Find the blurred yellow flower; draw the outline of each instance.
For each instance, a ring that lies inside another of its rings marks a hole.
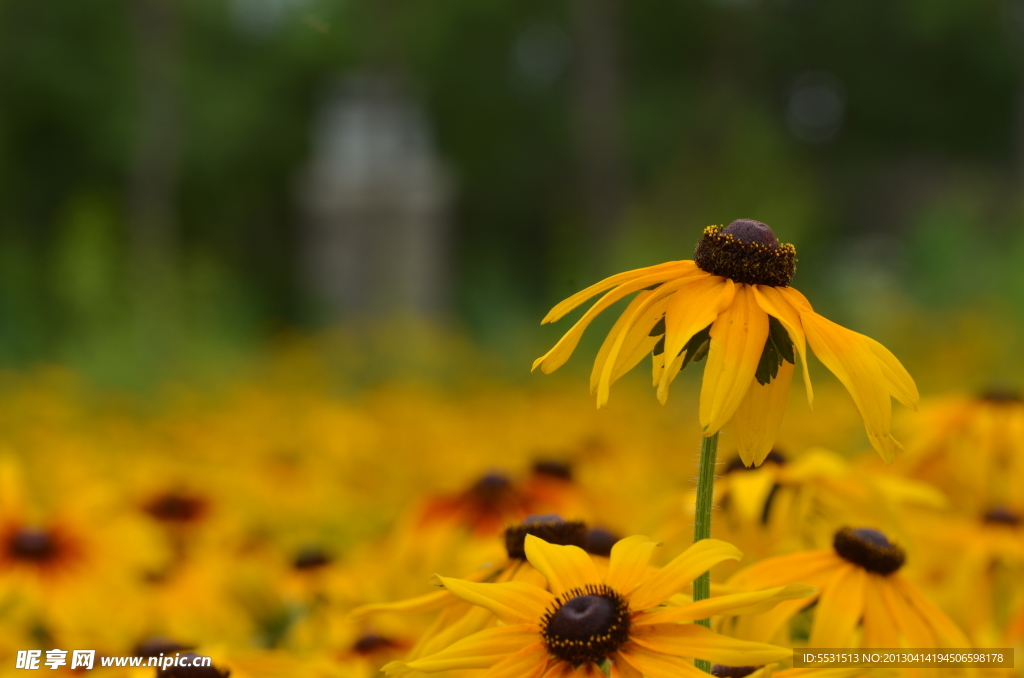
[[[647,567],[656,543],[640,535],[621,540],[613,548],[607,570],[602,576],[591,557],[578,547],[553,545],[529,534],[524,541],[527,560],[546,577],[550,590],[524,582],[488,584],[438,577],[439,582],[454,595],[490,611],[504,624],[474,634],[433,655],[408,662],[393,662],[382,668],[388,675],[401,675],[413,670],[430,673],[459,669],[490,669],[488,675],[533,678],[539,676],[602,675],[601,667],[609,667],[612,678],[638,678],[643,675],[705,675],[688,660],[694,656],[724,664],[769,663],[792,655],[788,649],[767,644],[729,638],[689,622],[714,614],[741,614],[768,609],[780,601],[809,595],[812,590],[799,586],[742,593],[674,607],[663,606],[698,574],[723,561],[738,559],[742,554],[728,543],[708,539],[695,544],[659,571]]]
[[[784,414],[796,357],[801,358],[809,403],[813,396],[806,360],[806,344],[849,391],[863,419],[870,442],[888,464],[902,447],[891,435],[891,396],[914,408],[920,399],[913,379],[889,350],[873,339],[841,327],[814,312],[806,298],[789,285],[795,270],[795,248],[780,243],[767,225],[744,218],[725,227],[709,226],[697,246],[694,260],[675,261],[614,275],[572,296],[555,306],[541,322],[554,322],[595,295],[607,291],[547,354],[533,364],[548,374],[567,362],[586,328],[598,314],[631,293],[638,293],[619,317],[599,351],[591,376],[591,390],[597,393],[598,407],[607,404],[611,384],[649,354],[653,355],[654,381],[660,402],[665,403],[671,382],[686,364],[707,358],[700,397],[699,416],[704,435],[710,437],[728,425],[746,465],[759,464],[773,447]]]
[[[731,587],[760,588],[795,582],[806,583],[819,589],[808,646],[818,648],[866,647],[971,647],[970,642],[951,620],[899,572],[905,562],[905,553],[881,532],[867,528],[841,528],[835,535],[832,549],[800,553],[763,560],[737,573],[727,582]],[[762,615],[737,618],[728,626],[740,637],[766,641],[775,639],[787,621],[812,601],[789,601]],[[858,625],[862,629],[858,641]]]

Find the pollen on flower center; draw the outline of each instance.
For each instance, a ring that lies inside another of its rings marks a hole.
[[[629,639],[630,615],[628,604],[618,592],[605,585],[588,585],[583,588],[573,589],[558,597],[542,619],[542,635],[545,646],[550,654],[575,666],[588,662],[601,663]]]
[[[582,548],[586,546],[588,533],[585,523],[581,521],[566,521],[554,514],[527,517],[521,524],[508,527],[505,532],[505,544],[508,557],[525,560],[525,540],[527,535],[532,535],[542,539],[550,544],[578,546]]]
[[[738,283],[757,284],[784,287],[789,285],[795,272],[795,248],[789,244],[781,244],[768,225],[753,220],[742,219],[732,222],[728,227],[708,226],[697,246],[694,258],[696,265],[706,272],[728,278]]]
[[[884,534],[876,530],[867,528],[855,529],[843,527],[834,535],[833,546],[836,553],[846,560],[859,566],[868,571],[883,575],[889,575],[900,569],[905,561],[905,554],[903,550],[890,542]]]
[[[46,530],[31,528],[24,528],[16,531],[8,537],[7,548],[8,555],[14,559],[42,563],[55,559],[59,553],[59,545],[52,535]]]

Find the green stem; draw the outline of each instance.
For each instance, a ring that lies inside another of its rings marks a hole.
[[[695,512],[694,543],[704,539],[710,538],[711,532],[713,493],[718,442],[718,432],[711,436],[702,438]],[[706,572],[693,581],[693,601],[705,600],[710,597],[710,573]],[[711,666],[709,661],[699,659],[694,661],[696,667],[710,674]],[[703,619],[695,622],[706,627],[710,627],[710,619]]]

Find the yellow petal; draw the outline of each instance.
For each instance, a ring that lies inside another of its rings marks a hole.
[[[543,614],[545,610],[553,601],[553,596],[542,588],[529,583],[517,581],[498,583],[476,583],[458,579],[434,576],[452,594],[465,601],[489,610],[505,623],[510,624],[537,622]]]
[[[631,609],[635,612],[648,609],[660,604],[692,583],[694,579],[715,565],[727,560],[741,560],[742,554],[735,546],[719,540],[711,539],[704,539],[692,545],[685,551],[658,571],[627,596]]]
[[[766,504],[774,486],[777,476],[777,468],[758,468],[743,472],[730,473],[728,479],[729,513],[737,517],[748,525],[760,520],[764,513]]]
[[[460,600],[458,604],[443,610],[430,625],[406,656],[406,662],[437,653],[461,639],[494,625],[495,617],[489,610],[466,603]]]
[[[695,667],[689,660],[653,652],[629,642],[620,649],[619,656],[639,672],[648,678],[680,678],[684,676],[690,676],[694,678],[707,678],[708,674]]]
[[[774,446],[788,404],[790,387],[794,365],[783,360],[776,377],[764,386],[754,380],[729,423],[727,429],[737,447],[740,456],[746,466],[760,465]]]
[[[683,363],[686,357],[685,354],[678,354],[672,360],[670,364],[661,371],[656,374],[657,398],[663,406],[667,401],[670,386],[681,371]],[[666,354],[662,353],[659,357],[664,358]]]
[[[694,279],[686,287],[678,291],[666,308],[665,352],[667,356],[676,357],[692,336],[712,323],[720,313],[730,305],[735,291],[735,285],[731,280],[718,276],[708,275]]]
[[[854,639],[854,632],[864,610],[864,589],[867,583],[867,572],[859,566],[849,564],[837,571],[831,581],[824,585],[816,607],[814,623],[808,643],[808,647],[825,648],[843,648],[850,647]]]
[[[409,662],[392,662],[381,669],[388,675],[401,675],[410,671],[419,671],[429,673],[462,669],[486,669],[505,659],[509,655],[517,653],[523,648],[537,643],[539,636],[539,629],[535,624],[523,625],[499,626],[484,630],[461,640],[438,653]]]
[[[437,610],[451,604],[456,599],[447,591],[441,590],[429,594],[395,602],[363,605],[352,610],[349,614],[349,619],[358,620],[370,615],[382,613],[417,613]]]
[[[870,337],[864,336],[865,341],[878,360],[883,374],[885,378],[891,395],[903,404],[917,410],[920,401],[920,397],[914,380],[895,356],[883,345]]]
[[[665,282],[670,277],[666,272],[639,277],[617,287],[606,294],[588,310],[577,322],[555,345],[550,351],[535,361],[532,370],[540,366],[544,373],[550,373],[562,366],[572,354],[584,332],[594,318],[616,302],[629,295],[652,285]],[[655,293],[660,294],[666,285],[662,285]]]
[[[881,575],[869,575],[869,581],[864,592],[863,629],[863,646],[874,648],[900,647],[901,641],[893,610],[889,609],[883,594]]]
[[[790,584],[783,586],[763,590],[737,593],[714,597],[708,599],[679,606],[656,610],[639,616],[633,621],[637,627],[652,624],[660,624],[672,622],[689,622],[720,615],[749,615],[760,614],[772,609],[781,601],[787,600],[807,598],[818,593],[818,589],[801,584]]]
[[[757,304],[751,286],[739,283],[732,304],[721,313],[711,327],[711,341],[700,394],[700,421],[706,437],[718,432],[737,410],[752,382],[768,335],[768,316]]]
[[[504,659],[490,668],[481,678],[538,678],[549,666],[549,656],[543,643],[535,643]]]
[[[633,590],[647,570],[649,562],[654,550],[659,544],[644,536],[637,535],[620,540],[612,547],[607,575],[604,582],[615,590],[623,594],[627,594]]]
[[[656,322],[672,295],[666,296],[652,306],[646,306],[647,310],[634,321],[634,312],[652,295],[654,291],[641,291],[629,304],[617,320],[603,342],[592,369],[590,383],[591,393],[595,393],[605,364],[613,347],[621,334],[625,334],[622,344],[622,350],[616,362],[620,365],[631,360],[639,354],[629,367],[623,370],[613,365],[613,383],[623,374],[634,366],[645,355],[651,352],[659,338],[649,336],[650,330]],[[642,347],[649,347],[645,352]]]
[[[611,276],[569,297],[552,308],[542,321],[542,324],[553,323],[584,302],[602,292],[642,277],[660,276],[667,280],[694,272],[697,268],[692,260],[667,262],[653,266],[636,269]]]
[[[891,613],[907,646],[924,648],[939,646],[938,640],[929,624],[905,598],[902,593],[896,585],[898,574],[883,578],[875,583],[881,591],[886,607]],[[969,643],[961,647],[970,647]]]
[[[610,387],[615,366],[620,364],[619,356],[626,339],[634,325],[639,324],[639,320],[648,316],[651,309],[667,299],[665,307],[669,308],[679,296],[697,284],[714,277],[705,274],[701,276],[693,276],[668,282],[655,290],[630,312],[628,319],[620,332],[616,336],[606,356],[598,382],[597,397],[597,404],[599,408],[607,404]],[[655,323],[651,322],[647,330],[648,333]],[[651,349],[657,340],[651,343]]]
[[[878,359],[862,335],[842,327],[811,311],[801,311],[801,317],[810,347],[825,366],[832,371],[849,392],[863,419],[870,443],[887,464],[891,464],[902,447],[891,435],[891,404],[888,384],[883,374]]]
[[[526,535],[525,550],[528,561],[547,578],[552,592],[556,597],[569,590],[583,587],[589,584],[599,584],[601,580],[590,556],[584,551],[576,546],[551,544],[533,535]]]
[[[610,678],[644,678],[642,674],[635,668],[623,659],[617,653],[612,655],[611,660],[611,667]]]
[[[906,579],[898,573],[889,577],[891,586],[901,593],[903,597],[931,627],[942,644],[947,647],[967,648],[973,646],[966,636],[954,622],[938,607],[934,604]]]
[[[801,302],[792,294],[796,291],[791,288],[777,288],[761,285],[754,286],[755,297],[760,307],[768,314],[774,317],[782,323],[795,347],[801,364],[805,388],[809,405],[813,405],[813,392],[807,360],[805,336],[797,305]]]
[[[769,644],[735,639],[715,632],[698,624],[662,624],[637,628],[631,631],[631,641],[653,652],[669,655],[689,657],[707,660],[713,663],[734,666],[759,665],[792,658],[792,649]]]

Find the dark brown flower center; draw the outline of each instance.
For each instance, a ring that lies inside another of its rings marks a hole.
[[[980,400],[991,403],[1002,404],[1018,404],[1024,402],[1020,392],[1014,389],[1006,387],[992,387],[982,392],[979,396]]]
[[[566,481],[573,481],[572,467],[569,463],[550,460],[539,460],[533,463],[532,470],[534,474]]]
[[[581,589],[573,589],[556,598],[553,605],[542,618],[542,635],[545,646],[550,654],[576,666],[589,662],[601,663],[629,639],[630,615],[628,604],[616,591],[605,585],[589,585]]]
[[[295,558],[293,562],[293,567],[298,570],[303,571],[314,570],[328,565],[333,561],[332,557],[321,549],[315,548],[308,548],[300,551]]]
[[[711,675],[721,678],[745,678],[762,667],[756,666],[728,666],[717,664],[712,666]]]
[[[352,646],[352,651],[356,654],[365,656],[389,649],[397,648],[398,644],[386,637],[373,634],[367,634],[360,637]]]
[[[525,540],[527,535],[533,535],[540,538],[549,543],[559,545],[572,545],[584,548],[587,542],[587,529],[585,523],[581,521],[566,521],[554,514],[527,517],[521,524],[508,527],[505,532],[505,540],[506,550],[509,558],[526,559],[525,550]]]
[[[144,506],[144,510],[154,518],[162,522],[173,523],[187,523],[196,521],[203,517],[207,510],[207,503],[203,498],[186,494],[168,493],[157,497]]]
[[[619,536],[607,530],[600,528],[593,528],[587,533],[586,544],[583,549],[593,555],[606,557],[610,557],[612,547],[620,540]]]
[[[8,555],[13,559],[38,563],[45,563],[54,560],[59,556],[60,550],[58,541],[49,531],[35,528],[23,528],[15,531],[9,535],[6,546]]]
[[[753,220],[739,219],[724,228],[717,226],[708,226],[696,248],[694,260],[698,267],[709,273],[729,278],[737,283],[756,284],[784,287],[789,285],[795,272],[795,248],[789,244],[781,244],[768,225]]]
[[[846,560],[859,566],[868,571],[883,575],[889,575],[900,569],[905,562],[905,554],[903,550],[890,542],[884,534],[876,530],[867,528],[853,529],[844,526],[834,535],[833,546],[836,553]]]
[[[1010,527],[1016,527],[1021,524],[1022,520],[1021,516],[1006,507],[995,507],[986,512],[983,517],[983,522],[988,524],[997,525],[1002,525]]]

